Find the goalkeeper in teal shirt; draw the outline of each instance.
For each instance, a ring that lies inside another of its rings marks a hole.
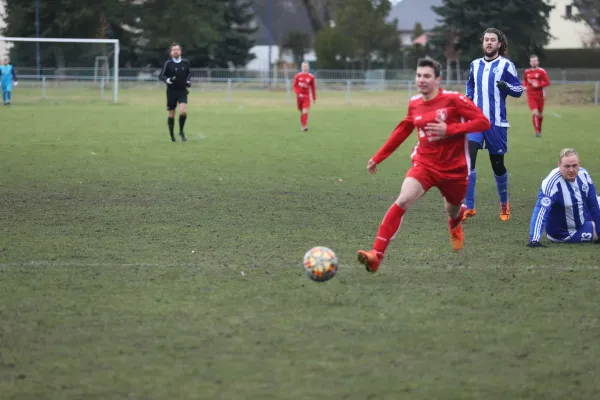
[[[2,95],[3,104],[8,106],[11,102],[12,94],[12,90],[13,82],[15,86],[19,83],[14,68],[9,62],[9,58],[7,56],[4,60],[4,64],[0,68],[0,79]]]

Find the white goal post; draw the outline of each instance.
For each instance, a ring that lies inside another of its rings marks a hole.
[[[39,42],[62,43],[86,43],[109,44],[113,44],[114,46],[113,85],[113,102],[118,104],[119,78],[119,61],[120,43],[118,39],[95,39],[61,38],[42,38],[20,37],[0,37],[0,41],[11,42]]]

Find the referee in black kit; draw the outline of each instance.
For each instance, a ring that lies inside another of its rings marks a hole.
[[[167,93],[168,126],[172,142],[176,141],[174,134],[174,119],[178,102],[180,107],[179,118],[180,135],[182,140],[186,141],[187,139],[184,133],[184,127],[187,116],[187,102],[188,92],[187,88],[191,87],[190,69],[189,62],[181,57],[181,47],[178,43],[173,43],[170,48],[170,54],[171,58],[166,62],[160,74],[159,79],[167,84]]]

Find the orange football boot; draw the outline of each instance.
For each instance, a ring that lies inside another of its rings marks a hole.
[[[377,272],[381,261],[383,258],[383,254],[379,253],[375,250],[366,251],[362,250],[358,250],[358,261],[365,266],[366,270],[373,273]]]
[[[507,221],[509,220],[511,215],[510,206],[509,202],[507,202],[502,204],[501,203],[500,219],[503,221]]]
[[[453,229],[451,223],[451,219],[449,216],[448,221],[448,226],[450,234],[450,241],[453,249],[457,251],[461,250],[463,246],[464,242],[464,233],[461,220]]]
[[[465,208],[463,215],[462,221],[464,221],[468,218],[475,216],[476,214],[477,213],[475,208],[471,209],[467,209]]]

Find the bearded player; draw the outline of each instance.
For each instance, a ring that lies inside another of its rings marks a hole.
[[[537,55],[530,55],[530,64],[531,68],[525,71],[523,85],[527,91],[527,97],[528,105],[532,113],[532,121],[537,138],[541,136],[541,132],[543,116],[545,91],[544,88],[550,85],[550,81],[548,75],[544,69],[539,66],[539,60]]]
[[[469,171],[469,158],[467,144],[467,132],[484,131],[490,128],[490,122],[479,108],[465,96],[456,92],[449,92],[439,88],[441,68],[439,62],[426,58],[418,61],[416,73],[416,82],[420,95],[415,96],[410,100],[406,118],[399,123],[386,142],[368,162],[367,169],[372,175],[378,171],[378,165],[393,153],[411,134],[416,127],[418,134],[418,143],[412,154],[412,164],[402,184],[399,196],[386,213],[377,233],[372,251],[358,250],[358,260],[371,272],[376,272],[391,239],[393,239],[399,229],[405,212],[409,208],[432,187],[438,187],[444,199],[444,207],[447,214],[451,245],[456,250],[462,249],[464,240],[462,225],[463,209],[461,205],[467,190]]]
[[[296,74],[293,83],[293,87],[297,97],[297,107],[301,114],[301,131],[307,131],[308,112],[310,107],[310,93],[312,90],[312,96],[313,102],[316,102],[315,78],[309,71],[309,65],[306,61],[301,64],[302,71]]]
[[[505,157],[508,147],[507,133],[510,125],[507,118],[506,101],[507,96],[518,98],[522,95],[523,90],[514,64],[506,57],[508,50],[508,41],[506,35],[500,30],[493,28],[487,28],[481,37],[484,56],[475,60],[471,63],[469,76],[466,86],[467,95],[483,112],[490,121],[492,126],[489,130],[469,134],[468,138],[471,163],[471,172],[469,178],[469,185],[466,198],[466,208],[464,219],[476,215],[475,202],[476,170],[477,151],[484,148],[488,150],[491,166],[494,174],[500,202],[500,220],[509,221],[511,214],[508,193],[508,173],[505,164]]]

